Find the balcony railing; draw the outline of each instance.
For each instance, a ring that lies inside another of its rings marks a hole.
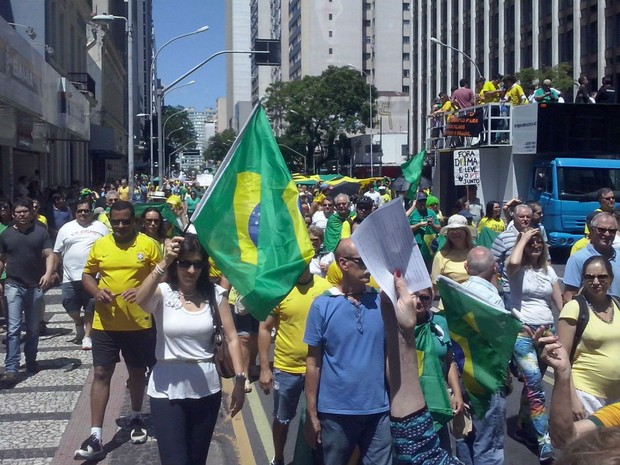
[[[426,150],[434,150],[464,147],[512,145],[511,106],[503,103],[490,103],[462,109],[452,113],[443,113],[429,118],[429,123],[427,129]]]

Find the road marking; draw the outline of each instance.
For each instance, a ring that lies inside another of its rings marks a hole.
[[[247,465],[256,465],[256,463],[250,442],[245,424],[243,418],[243,416],[240,411],[231,421],[237,442],[240,463]],[[222,379],[222,388],[229,396],[232,394],[233,382],[228,379]]]
[[[252,392],[247,394],[246,398],[249,402],[253,418],[267,457],[270,461],[274,454],[273,439],[271,426],[256,390],[257,386],[256,385]]]

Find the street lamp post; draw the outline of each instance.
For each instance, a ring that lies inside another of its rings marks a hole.
[[[249,54],[260,54],[269,53],[269,51],[226,50],[224,50],[215,53],[188,71],[158,92],[159,102],[161,107],[161,100],[166,93],[183,80],[213,59],[218,56],[224,54],[242,53]],[[160,143],[158,157],[160,168],[160,177],[163,173],[162,167],[164,163],[164,153],[163,148]],[[158,120],[160,131],[158,136],[162,141],[161,137],[163,130],[161,120],[161,116]]]
[[[465,58],[471,62],[477,71],[478,77],[482,77],[482,74],[479,68],[473,59],[463,51],[445,43],[434,37],[430,37],[430,41],[462,54]]]
[[[159,54],[165,47],[177,40],[207,31],[210,27],[205,25],[194,31],[180,35],[169,40],[156,51],[151,62],[149,78],[150,106],[150,124],[149,122],[151,139],[150,142],[150,170],[151,180],[153,179],[154,173],[154,154],[153,123],[153,115],[155,111],[158,115],[158,119],[161,119],[161,101],[158,105],[157,94],[154,89],[156,61]],[[159,159],[160,171],[160,178],[162,173],[161,174],[162,161]]]
[[[194,141],[189,141],[169,154],[168,159],[168,164],[169,176],[173,175],[172,174],[172,165],[171,160],[173,155],[174,155],[184,148],[188,145],[189,145]]]
[[[131,0],[124,0],[127,5],[127,17],[104,14],[100,15],[96,15],[91,19],[95,22],[109,24],[115,20],[120,19],[125,21],[125,31],[127,34],[127,75],[128,97],[127,116],[128,120],[127,125],[127,131],[128,145],[127,149],[128,163],[128,184],[130,199],[133,199],[134,187],[134,117],[133,92],[134,84],[133,61],[133,9]]]
[[[159,133],[160,139],[160,154],[162,158],[159,168],[160,178],[160,184],[162,181],[162,177],[165,172],[164,158],[165,156],[165,140],[166,142],[165,127],[166,125],[172,117],[184,112],[194,111],[194,108],[190,107],[186,107],[170,115],[162,124],[161,122],[161,118],[159,118],[160,129]]]

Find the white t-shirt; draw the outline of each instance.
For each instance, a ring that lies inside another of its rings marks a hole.
[[[548,266],[545,273],[544,269],[521,268],[509,278],[510,282],[511,300],[513,312],[518,315],[522,322],[527,324],[534,325],[552,324],[554,321],[550,304],[552,300],[553,284],[557,282],[558,278],[552,267]]]
[[[372,199],[376,207],[380,206],[382,203],[381,196],[378,192],[372,191],[368,191],[364,193],[364,196],[368,197]]]
[[[86,226],[81,226],[76,220],[72,220],[61,227],[58,233],[53,250],[54,252],[62,255],[63,263],[63,283],[82,280],[82,273],[94,242],[99,239],[109,234],[109,230],[104,224],[96,220]]]
[[[325,215],[323,211],[318,211],[313,214],[312,219],[312,225],[314,225],[321,229],[325,230],[327,223],[328,219]]]
[[[334,253],[330,252],[329,253],[321,255],[312,259],[309,266],[311,273],[320,277],[325,278],[328,269],[331,264],[335,259]],[[322,265],[325,271],[321,267]]]
[[[156,320],[157,336],[155,353],[157,361],[149,380],[147,394],[152,397],[173,399],[200,398],[217,393],[221,389],[219,377],[213,361],[214,350],[213,339],[213,321],[210,307],[207,302],[200,312],[188,312],[183,306],[178,292],[172,290],[166,282],[158,285],[159,294],[155,294],[142,308],[152,314]],[[217,285],[215,290],[217,305],[221,303],[225,290]]]

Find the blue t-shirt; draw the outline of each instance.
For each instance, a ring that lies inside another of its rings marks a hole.
[[[564,285],[569,285],[578,288],[582,286],[582,280],[583,264],[589,257],[600,255],[590,243],[583,249],[570,256],[566,264],[563,280]],[[613,272],[615,277],[608,292],[611,295],[620,296],[620,258],[614,249],[612,258],[609,261],[612,266]]]
[[[381,312],[379,294],[368,291],[360,297],[361,304],[358,308],[343,295],[323,295],[316,298],[312,304],[307,319],[304,340],[306,344],[322,348],[322,359],[317,404],[317,412],[350,415],[365,415],[385,412],[389,410],[389,404],[385,380],[384,327]]]

